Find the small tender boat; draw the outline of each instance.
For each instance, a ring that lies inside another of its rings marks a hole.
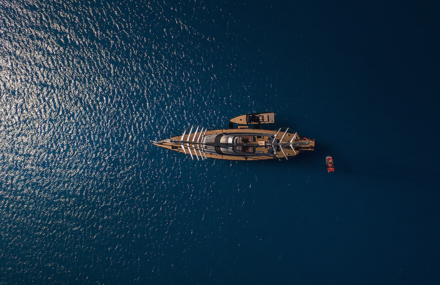
[[[276,114],[272,112],[268,113],[257,113],[241,115],[231,119],[230,122],[238,124],[247,125],[266,124],[270,124],[275,122],[275,116]]]
[[[331,156],[327,156],[326,158],[326,162],[328,173],[333,172],[334,172],[334,167],[333,160]]]

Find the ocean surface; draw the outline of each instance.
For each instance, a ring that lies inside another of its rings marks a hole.
[[[440,38],[438,33],[440,4],[432,2],[373,1],[195,0],[80,1],[76,0],[0,0],[0,284],[185,284],[440,284],[440,199],[439,174]],[[289,127],[304,136],[316,139],[316,150],[286,161],[234,162],[215,160],[194,161],[188,156],[153,146],[151,141],[178,135],[191,127],[226,128],[229,119],[243,113],[275,111],[276,123],[268,128]],[[327,174],[324,156],[331,155],[335,161],[335,173]]]

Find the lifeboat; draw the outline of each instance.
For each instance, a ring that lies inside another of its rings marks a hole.
[[[326,159],[326,164],[328,172],[328,173],[333,172],[334,172],[334,165],[333,160],[331,156],[327,156]]]

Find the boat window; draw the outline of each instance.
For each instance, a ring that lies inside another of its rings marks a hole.
[[[239,138],[234,136],[229,135],[225,135],[221,137],[220,142],[220,143],[227,144],[232,144],[240,142],[237,139]]]

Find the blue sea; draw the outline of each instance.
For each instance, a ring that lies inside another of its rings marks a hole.
[[[440,70],[439,3],[398,1],[178,0],[111,1],[107,0],[4,0],[0,2],[0,284],[232,284],[366,284],[440,284],[440,198],[439,175]],[[153,146],[152,141],[182,134],[192,126],[212,129],[227,128],[229,119],[244,113],[276,112],[276,122],[267,128],[289,127],[302,136],[316,139],[316,151],[302,153],[288,161],[236,162],[217,160],[192,160],[189,156]],[[326,172],[325,158],[329,154],[335,159],[335,174]]]

